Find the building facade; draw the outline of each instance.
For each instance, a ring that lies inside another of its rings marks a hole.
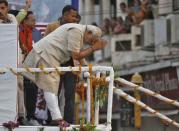
[[[179,4],[178,0],[149,0],[150,3],[152,3],[152,11],[155,18],[150,20],[146,19],[140,24],[136,26],[132,26],[130,33],[113,34],[109,34],[105,36],[108,40],[110,45],[110,60],[109,63],[112,63],[116,72],[116,77],[122,77],[130,81],[132,75],[137,72],[141,74],[144,80],[143,87],[150,89],[167,97],[179,101],[179,97],[178,93],[179,89],[179,34],[179,13],[178,15]],[[125,2],[127,4],[131,1],[127,0],[114,0],[116,1],[108,0],[80,0],[79,12],[82,16],[82,24],[90,24],[93,22],[97,22],[100,26],[105,18],[111,18],[115,16],[120,16],[121,11],[119,6],[121,2]],[[142,125],[140,129],[136,129],[132,124],[129,124],[133,122],[124,123],[121,123],[123,116],[119,115],[117,119],[116,116],[113,121],[113,130],[117,131],[176,131],[179,129],[170,125],[166,125],[166,123],[159,119],[142,110]],[[177,121],[179,121],[179,111],[177,108],[142,94],[142,101],[149,105],[153,108],[160,111],[164,114]],[[103,51],[103,58],[105,58],[106,53],[109,53],[109,52]],[[126,122],[127,122],[127,116],[125,116]],[[128,118],[133,119],[134,122],[134,118],[128,117]],[[98,64],[104,64],[103,62]]]

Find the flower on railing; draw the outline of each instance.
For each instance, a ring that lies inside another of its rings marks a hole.
[[[76,128],[72,128],[74,129],[70,131],[97,131],[96,128],[96,126],[90,123],[85,124],[85,120],[82,118],[80,121],[80,127]]]
[[[3,126],[9,129],[9,131],[12,131],[12,129],[19,127],[19,123],[17,121],[17,123],[12,121],[8,121],[10,122],[3,123]]]

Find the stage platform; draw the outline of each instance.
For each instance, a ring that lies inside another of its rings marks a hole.
[[[63,131],[62,129],[60,130],[60,128],[59,127],[51,126],[20,126],[17,128],[13,129],[13,131],[59,131]],[[96,128],[97,131],[109,131],[112,130],[105,125],[102,125],[102,123],[100,126],[99,124]],[[66,131],[73,131],[73,128],[78,128],[78,130],[80,126],[78,125],[72,125],[68,128],[66,128]],[[0,131],[9,131],[8,129],[2,126],[0,126]]]

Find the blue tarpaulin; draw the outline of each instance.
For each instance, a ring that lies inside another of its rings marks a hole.
[[[72,4],[74,8],[75,7],[78,11],[79,9],[79,0],[72,0]]]

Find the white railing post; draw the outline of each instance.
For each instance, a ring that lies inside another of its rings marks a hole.
[[[91,96],[90,91],[90,77],[89,79],[90,75],[89,72],[85,72],[84,75],[85,78],[86,76],[87,80],[87,91],[86,89],[87,93],[87,101],[86,99],[87,103],[86,113],[86,117],[87,123],[90,123],[91,122],[90,117],[91,119],[91,103],[90,105],[91,101],[90,94]]]
[[[114,71],[112,67],[110,70],[110,79],[109,83],[108,96],[108,100],[107,115],[107,127],[111,129],[112,127],[111,126],[112,112],[113,97],[113,89],[114,75]]]
[[[96,101],[95,106],[95,125],[98,125],[99,123],[99,101]],[[100,78],[100,72],[97,72],[96,74],[96,78]],[[96,89],[95,87],[95,91],[96,92]],[[95,93],[95,95],[97,94]]]

